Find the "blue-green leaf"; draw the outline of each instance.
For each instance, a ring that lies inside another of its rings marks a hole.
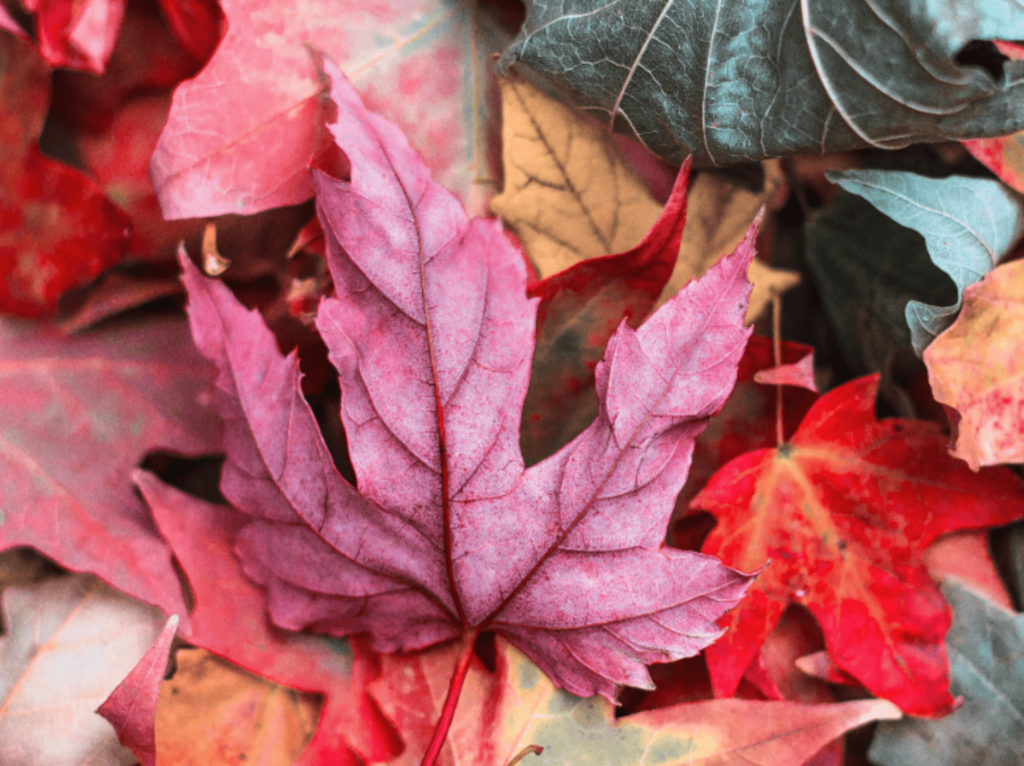
[[[906,719],[880,725],[869,751],[869,760],[881,766],[959,766],[963,764],[988,764],[1006,766],[1024,763],[1024,664],[1024,615],[1010,613],[950,578],[941,587],[952,608],[954,620],[946,639],[951,664],[952,692],[965,698],[964,707],[940,720]]]
[[[956,57],[967,45],[979,41],[1024,39],[1024,7],[1009,0],[697,0],[686,2],[637,0],[526,0],[527,18],[519,37],[501,58],[500,70],[515,64],[546,81],[615,129],[635,136],[659,156],[678,163],[691,152],[699,163],[725,164],[771,156],[866,147],[899,148],[912,143],[1008,134],[1024,127],[1024,62],[1008,62],[981,46],[995,64],[991,70]]]
[[[944,179],[933,179],[906,172],[869,170],[829,173],[828,177],[846,190],[863,198],[898,223],[921,234],[924,238],[931,260],[952,278],[957,288],[956,304],[943,307],[911,301],[906,306],[906,319],[910,328],[913,347],[918,354],[952,323],[960,309],[964,289],[980,279],[993,268],[1014,243],[1024,226],[1024,209],[1021,199],[998,181],[956,176]]]

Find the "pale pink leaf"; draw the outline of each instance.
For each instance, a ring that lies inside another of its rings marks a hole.
[[[770,369],[756,372],[753,378],[755,382],[767,385],[787,385],[800,387],[814,392],[818,391],[814,376],[813,352],[803,357],[797,363],[776,366]]]

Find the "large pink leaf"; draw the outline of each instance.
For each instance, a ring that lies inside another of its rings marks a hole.
[[[153,321],[130,328],[114,328],[66,339],[45,326],[9,321],[0,323],[0,531],[0,550],[28,544],[68,569],[94,573],[118,589],[171,613],[186,614],[179,582],[171,563],[171,550],[157,532],[149,513],[133,492],[131,472],[149,451],[159,449],[193,455],[213,452],[219,443],[219,423],[215,412],[209,366],[193,351],[183,322]]]
[[[487,113],[493,89],[491,54],[501,50],[507,41],[489,14],[462,0],[401,0],[397,2],[339,3],[334,0],[255,0],[223,0],[229,29],[211,61],[198,76],[177,88],[167,123],[152,159],[152,177],[166,218],[206,217],[226,213],[251,213],[304,201],[314,194],[307,170],[308,161],[323,143],[323,85],[317,76],[308,45],[337,60],[373,106],[404,127],[433,170],[469,203],[482,211],[488,194],[479,181],[490,178]]]
[[[237,507],[258,518],[241,533],[239,549],[249,575],[268,586],[271,614],[278,625],[339,633],[367,632],[378,650],[413,650],[468,632],[495,629],[524,650],[559,684],[577,694],[614,696],[617,684],[651,685],[644,664],[693,655],[720,633],[713,621],[739,600],[751,579],[708,556],[661,546],[673,502],[686,476],[695,437],[725,401],[749,332],[743,326],[754,233],[698,282],[691,283],[635,331],[624,323],[610,341],[596,374],[600,413],[589,428],[549,459],[524,471],[517,433],[530,370],[535,303],[526,298],[526,266],[495,220],[469,220],[454,196],[430,180],[429,171],[394,124],[366,111],[352,85],[328,62],[337,117],[329,129],[351,162],[351,182],[314,171],[319,214],[327,239],[328,261],[339,297],[322,302],[316,323],[340,375],[343,421],[359,490],[338,475],[299,387],[296,358],[283,358],[258,315],[244,310],[222,284],[205,278],[183,257],[193,334],[201,351],[216,362],[227,457],[221,491]]]

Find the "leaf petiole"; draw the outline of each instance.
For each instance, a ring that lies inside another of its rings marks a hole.
[[[451,725],[464,682],[468,673],[469,666],[474,654],[475,642],[480,632],[478,628],[465,636],[463,647],[454,670],[446,698],[430,742],[421,762],[421,766],[434,766],[442,748]]]

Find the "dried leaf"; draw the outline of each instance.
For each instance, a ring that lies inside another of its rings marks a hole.
[[[502,151],[505,181],[503,192],[491,201],[491,209],[516,231],[543,279],[583,260],[626,251],[637,246],[658,219],[661,208],[607,134],[605,128],[565,106],[523,80],[515,77],[502,79]],[[747,191],[734,181],[714,174],[699,174],[688,193],[688,219],[676,264],[657,305],[661,305],[692,279],[706,272],[718,259],[738,246],[761,209],[784,182],[777,166],[767,166],[764,188],[759,194]],[[780,293],[800,282],[797,273],[773,269],[764,263],[752,262],[748,276],[755,286],[745,321],[752,322],[768,304],[771,288]]]
[[[199,649],[187,649],[177,652],[177,672],[161,687],[157,719],[157,751],[160,763],[178,766],[236,766],[242,762],[262,766],[293,766],[317,727],[318,707],[315,696],[277,685],[235,668],[209,652]]]
[[[1016,261],[996,268],[964,291],[964,308],[957,320],[925,349],[924,358],[935,399],[949,407],[955,438],[951,453],[964,460],[976,471],[980,466],[1024,462],[1024,368],[1020,363],[1020,345],[1024,330],[1024,261]]]

